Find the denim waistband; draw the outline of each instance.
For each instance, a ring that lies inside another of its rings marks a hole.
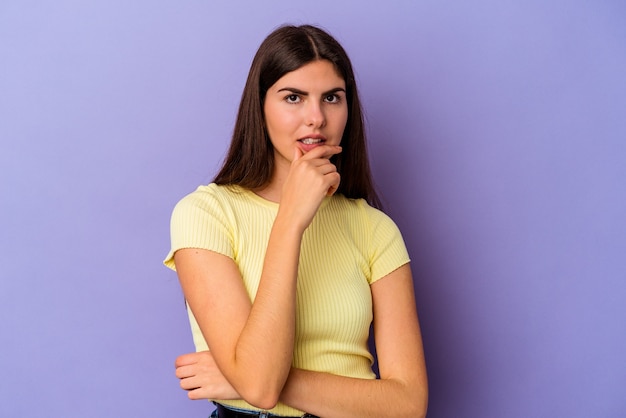
[[[236,408],[234,407],[227,407],[218,403],[214,403],[217,407],[217,417],[220,418],[288,418],[319,418],[315,416],[307,413],[306,413],[299,417],[275,415],[265,411],[254,411]]]

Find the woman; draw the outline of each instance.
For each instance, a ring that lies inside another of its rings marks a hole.
[[[176,374],[192,399],[208,398],[217,402],[219,418],[250,416],[388,417],[424,417],[427,403],[427,381],[408,256],[397,226],[375,206],[379,203],[370,177],[361,109],[352,68],[344,49],[330,35],[314,26],[281,27],[265,38],[252,63],[226,161],[212,184],[200,187],[177,204],[172,217],[172,248],[164,264],[176,269],[187,303],[197,352],[177,358]],[[373,324],[380,375],[377,380],[371,368],[373,358],[367,346],[370,324]]]

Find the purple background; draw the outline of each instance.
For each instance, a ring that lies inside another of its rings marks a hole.
[[[326,27],[342,42],[353,59],[367,113],[374,171],[390,212],[401,228],[411,253],[431,385],[430,418],[624,417],[626,413],[626,10],[624,1],[398,1],[394,2],[330,1],[305,2],[145,1],[6,1],[0,3],[0,262],[0,417],[207,417],[210,404],[188,401],[173,374],[174,357],[193,348],[176,276],[160,264],[169,246],[169,214],[176,200],[213,176],[226,150],[237,105],[251,58],[264,35],[283,22],[316,23]]]

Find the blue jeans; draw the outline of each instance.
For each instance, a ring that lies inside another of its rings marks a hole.
[[[229,406],[228,409],[239,412],[253,412],[255,411],[250,411],[243,409],[232,407]],[[219,418],[218,411],[216,410],[218,409],[214,410],[210,416],[210,418]],[[271,415],[271,417],[274,417],[276,415]]]
[[[225,409],[229,409],[236,412],[251,413],[259,413],[255,411],[251,411],[234,407],[228,406],[229,407],[223,406]],[[281,418],[280,417],[280,416],[272,414],[266,412],[259,416],[270,418],[277,417]],[[219,418],[218,411],[217,409],[212,412],[212,413],[209,418]],[[314,416],[309,414],[305,414],[304,417],[307,417],[318,418]]]

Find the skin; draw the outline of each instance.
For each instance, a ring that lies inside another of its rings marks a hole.
[[[340,180],[335,167],[326,159],[341,151],[340,144],[348,115],[344,80],[340,77],[331,63],[327,61],[315,61],[283,76],[267,92],[264,104],[264,111],[266,126],[271,141],[274,148],[275,168],[271,182],[263,189],[255,192],[270,201],[285,203],[281,199],[286,180],[291,172],[293,177],[297,177],[300,164],[316,166],[322,174],[328,175],[332,184],[325,195],[331,195],[337,188]],[[291,164],[309,151],[322,147],[303,162]],[[306,145],[300,140],[310,137],[323,141],[318,145]],[[311,199],[318,199],[320,195],[313,195]],[[291,191],[288,187],[292,184],[287,184],[287,192]]]
[[[279,401],[322,417],[425,417],[427,402],[427,379],[420,331],[416,312],[410,266],[404,265],[371,285],[374,314],[374,329],[381,380],[357,379],[291,368],[295,325],[295,296],[299,250],[303,234],[315,215],[324,197],[333,194],[339,185],[339,175],[329,158],[342,150],[339,146],[347,118],[344,82],[329,61],[315,61],[281,77],[268,91],[264,106],[267,129],[275,151],[275,170],[269,185],[255,193],[280,205],[271,232],[258,291],[254,303],[250,303],[237,267],[230,258],[206,250],[188,249],[176,251],[175,259],[183,292],[212,351],[186,354],[176,359],[176,375],[191,399],[242,399],[262,409],[270,409]],[[304,144],[300,139],[312,136],[325,141],[314,146]],[[258,341],[272,341],[272,344],[258,344]]]

